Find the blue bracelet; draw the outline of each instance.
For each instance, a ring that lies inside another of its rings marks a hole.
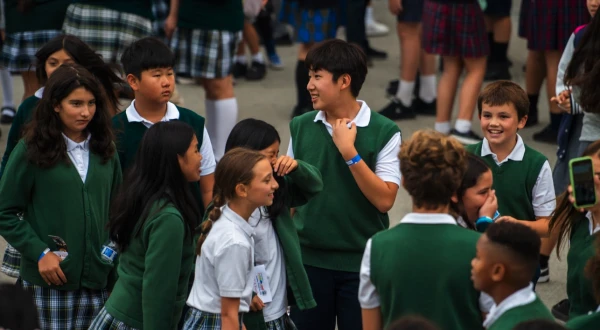
[[[345,162],[349,166],[351,166],[359,162],[361,159],[360,155],[357,155],[351,159]]]
[[[38,263],[49,251],[50,253],[50,249],[48,248],[46,248],[41,254],[38,259]]]

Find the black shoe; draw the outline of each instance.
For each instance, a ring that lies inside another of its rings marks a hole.
[[[485,81],[506,80],[511,80],[512,78],[509,72],[509,66],[507,62],[493,62],[488,64],[484,78]]]
[[[234,78],[240,78],[245,77],[248,70],[248,68],[246,64],[235,62],[232,69],[232,73]]]
[[[315,109],[305,107],[295,106],[293,110],[291,118],[293,119],[295,117],[302,115],[306,113],[314,110]]]
[[[245,75],[246,79],[251,81],[262,80],[266,75],[267,70],[266,68],[266,64],[257,62],[258,61],[252,61],[251,66],[248,67]]]
[[[0,120],[0,124],[10,124],[13,122],[16,111],[14,107],[5,106],[0,109],[1,113]]]
[[[549,267],[547,266],[545,267],[540,269],[540,275],[537,281],[537,283],[548,283],[550,280]]]
[[[409,107],[404,106],[400,101],[393,97],[391,101],[386,107],[379,111],[379,115],[380,114],[392,120],[412,119],[416,117],[414,110],[414,104]]]
[[[382,60],[387,59],[388,56],[386,52],[377,50],[369,46],[370,47],[366,48],[366,53],[367,57],[374,59],[380,59]]]
[[[417,115],[434,116],[436,115],[436,107],[437,101],[436,99],[431,102],[426,102],[421,99],[422,98],[417,97],[414,101],[415,105],[415,110],[417,114]]]
[[[557,144],[558,133],[557,131],[552,129],[551,125],[548,125],[541,131],[533,134],[533,140],[539,142],[554,144]]]
[[[275,37],[275,42],[276,46],[290,46],[294,44],[294,41],[290,34],[286,33],[282,35],[276,38]]]
[[[386,88],[386,96],[388,97],[392,97],[396,95],[399,87],[400,82],[399,79],[394,79],[390,81],[389,81],[388,85]],[[417,98],[418,98],[420,86],[420,76],[418,73],[415,80],[415,86],[413,95]]]
[[[566,323],[569,319],[569,315],[570,303],[568,299],[563,299],[552,307],[551,311],[554,317]]]
[[[470,131],[466,133],[462,133],[456,130],[457,129],[452,129],[450,135],[456,139],[461,143],[465,145],[475,144],[480,142],[483,140],[480,136],[476,134],[471,130]]]

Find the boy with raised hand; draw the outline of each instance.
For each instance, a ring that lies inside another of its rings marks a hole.
[[[292,310],[291,316],[298,329],[317,329],[334,330],[337,324],[340,330],[361,329],[361,317],[358,296],[360,262],[367,240],[374,234],[389,227],[388,211],[392,208],[400,182],[399,162],[397,156],[401,140],[400,131],[394,122],[370,110],[365,101],[356,100],[367,73],[366,56],[359,47],[334,38],[317,45],[308,52],[306,62],[309,73],[308,91],[314,108],[319,109],[294,118],[290,124],[291,138],[287,155],[315,166],[322,172],[324,191],[296,210],[294,221],[299,234],[304,263],[318,307],[306,311]]]
[[[495,302],[482,325],[489,330],[500,330],[511,329],[523,321],[541,319],[554,320],[552,315],[535,293],[531,281],[538,267],[539,253],[541,242],[535,231],[519,223],[509,222],[492,223],[479,239],[476,247],[477,253],[471,264],[472,268],[471,273],[475,289],[480,290],[491,296]]]
[[[159,40],[153,37],[146,37],[133,43],[124,51],[121,61],[128,82],[135,94],[135,98],[126,110],[113,117],[113,127],[115,131],[117,148],[123,172],[133,163],[140,142],[147,129],[157,122],[175,120],[180,120],[190,125],[194,128],[202,156],[201,173],[200,181],[192,183],[192,192],[197,200],[200,210],[204,210],[212,198],[212,193],[214,182],[214,173],[216,165],[211,143],[205,125],[205,119],[191,110],[177,106],[169,101],[175,87],[175,79],[173,68],[175,57],[169,47]]]

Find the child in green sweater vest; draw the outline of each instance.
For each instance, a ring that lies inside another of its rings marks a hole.
[[[531,281],[537,269],[541,242],[539,236],[531,229],[519,223],[509,222],[498,222],[490,225],[486,231],[479,239],[477,243],[477,254],[471,263],[472,267],[471,273],[475,288],[490,295],[495,302],[482,325],[489,330],[508,330],[520,323],[528,320],[541,319],[553,320],[551,313],[540,300],[535,293]]]
[[[587,267],[586,276],[592,281],[593,293],[596,300],[596,303],[600,305],[600,240],[596,234],[595,250],[595,254],[587,263]],[[594,312],[589,311],[589,314],[570,319],[567,324],[567,328],[574,330],[595,330],[600,329],[600,306],[598,306]]]
[[[400,131],[394,122],[370,110],[366,103],[356,99],[367,74],[366,56],[358,47],[341,40],[334,39],[323,42],[311,49],[306,58],[310,78],[307,88],[311,95],[314,109],[321,109],[294,118],[290,124],[291,136],[288,156],[315,166],[322,174],[324,189],[320,194],[295,210],[294,219],[300,239],[303,260],[317,304],[316,308],[302,311],[292,307],[291,317],[300,329],[322,329],[333,330],[337,325],[342,329],[360,329],[360,306],[357,299],[359,280],[360,261],[367,240],[374,234],[389,227],[388,212],[394,203],[400,182],[400,174],[397,155],[400,144]]]

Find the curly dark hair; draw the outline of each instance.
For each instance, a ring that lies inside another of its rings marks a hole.
[[[96,110],[94,115],[86,128],[86,132],[92,135],[89,142],[90,151],[102,157],[103,164],[107,162],[113,155],[115,151],[114,139],[107,102],[106,92],[100,83],[91,73],[81,66],[76,64],[67,64],[58,68],[48,80],[42,98],[33,114],[32,120],[25,128],[24,140],[27,146],[27,155],[30,162],[42,168],[49,168],[61,161],[69,163],[66,147],[62,134],[63,130],[63,124],[55,108],[76,89],[82,87],[94,95],[96,104]]]

